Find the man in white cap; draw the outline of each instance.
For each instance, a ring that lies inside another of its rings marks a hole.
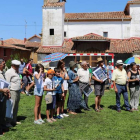
[[[118,60],[116,64],[117,68],[118,69],[115,69],[113,73],[112,80],[113,82],[116,95],[116,101],[117,111],[120,112],[121,112],[120,100],[121,94],[123,94],[125,106],[126,107],[126,111],[132,112],[132,110],[130,110],[130,106],[128,100],[128,96],[127,87],[126,82],[127,84],[127,74],[123,67],[123,62],[122,60]]]
[[[12,120],[8,120],[11,124],[16,125],[16,124],[20,124],[20,122],[17,122],[18,104],[19,106],[20,96],[21,84],[21,80],[18,74],[20,63],[21,65],[21,62],[17,60],[12,60],[11,64],[11,68],[5,73],[5,76],[8,83],[9,81],[10,85],[10,90],[11,98],[13,101],[13,118]]]

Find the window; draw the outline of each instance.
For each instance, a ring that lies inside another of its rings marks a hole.
[[[3,49],[4,54],[2,55],[7,56],[6,53],[6,48]]]
[[[54,29],[50,29],[50,35],[54,35]]]
[[[64,37],[66,37],[66,30],[64,33]]]
[[[108,32],[103,32],[103,37],[108,37]]]

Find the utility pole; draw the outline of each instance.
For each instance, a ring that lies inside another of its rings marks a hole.
[[[25,19],[25,37],[26,39],[27,29],[27,21]]]

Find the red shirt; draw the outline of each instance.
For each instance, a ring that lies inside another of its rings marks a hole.
[[[31,76],[30,72],[31,74],[33,70],[31,64],[29,62],[26,66],[26,68],[30,73],[27,72],[26,76],[29,77],[27,76]]]

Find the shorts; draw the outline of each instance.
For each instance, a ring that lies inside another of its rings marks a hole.
[[[41,96],[39,97],[43,96],[44,91],[43,88],[34,88],[34,95],[37,96]]]
[[[61,102],[63,99],[62,98],[62,94],[56,94],[56,100],[57,102]]]
[[[52,95],[53,100],[51,104],[47,104],[46,108],[47,110],[54,109],[55,109],[56,105],[56,95]]]
[[[103,96],[104,95],[105,85],[106,84],[101,84],[103,85],[94,85],[95,93],[96,96]]]
[[[28,81],[29,84],[33,82],[32,80],[32,76],[29,76],[27,77]]]

